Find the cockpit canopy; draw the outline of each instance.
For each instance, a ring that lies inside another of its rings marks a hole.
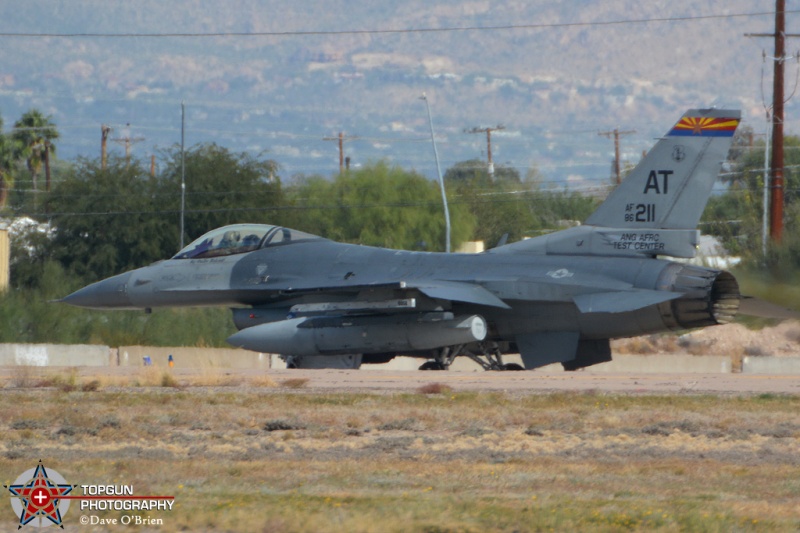
[[[245,253],[259,249],[301,241],[320,239],[320,237],[288,228],[262,224],[236,224],[219,228],[208,232],[191,243],[175,255],[172,259],[189,259],[217,257]]]

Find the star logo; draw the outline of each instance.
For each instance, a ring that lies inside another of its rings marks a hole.
[[[552,278],[555,279],[571,278],[574,274],[567,269],[563,268],[547,272],[547,275]]]
[[[75,486],[68,484],[64,478],[54,470],[47,471],[40,460],[36,468],[27,471],[17,478],[14,484],[5,487],[11,494],[11,506],[19,517],[19,529],[29,524],[33,527],[47,527],[55,524],[63,529],[62,518],[69,506],[69,501],[60,499],[72,491]]]

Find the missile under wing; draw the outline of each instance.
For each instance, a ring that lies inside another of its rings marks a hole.
[[[664,257],[694,257],[698,238],[696,227],[740,120],[739,110],[689,110],[582,226],[502,246],[477,255],[411,252],[339,243],[288,228],[248,224],[232,225],[209,232],[166,261],[100,281],[62,299],[68,304],[98,308],[149,308],[169,306],[233,305],[233,319],[239,331],[228,339],[231,344],[251,350],[285,354],[296,367],[358,366],[363,362],[385,362],[399,353],[428,359],[423,368],[447,368],[456,356],[468,356],[489,369],[509,368],[502,361],[502,353],[519,352],[527,370],[556,362],[572,370],[611,360],[609,339],[728,323],[738,311],[741,296],[735,278],[728,272],[678,263]]]

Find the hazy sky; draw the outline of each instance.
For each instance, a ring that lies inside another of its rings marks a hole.
[[[464,129],[504,124],[507,130],[496,137],[495,160],[524,170],[533,164],[550,177],[575,184],[607,174],[613,147],[596,132],[616,128],[638,131],[625,138],[624,152],[631,160],[671,126],[686,108],[711,105],[742,108],[747,122],[758,132],[764,131],[762,88],[770,100],[772,63],[761,56],[772,53],[771,39],[743,37],[746,32],[772,32],[774,0],[658,1],[442,1],[300,1],[296,2],[175,0],[171,1],[0,1],[0,89],[0,112],[8,129],[23,111],[35,106],[52,115],[62,132],[60,157],[97,156],[100,123],[110,124],[118,139],[129,121],[133,136],[145,138],[133,148],[142,157],[180,140],[180,101],[187,104],[187,144],[215,141],[235,149],[267,153],[283,165],[286,173],[329,173],[338,165],[337,144],[321,140],[342,131],[361,138],[348,143],[348,153],[357,161],[385,158],[431,175],[433,169],[426,112],[418,96],[425,91],[432,106],[444,167],[471,157],[486,159],[485,138],[463,133]],[[800,95],[787,104],[787,131],[800,131]],[[787,96],[800,70],[794,57],[787,65]],[[800,13],[787,15],[787,31],[800,29]],[[790,39],[786,50],[795,55],[800,39]],[[127,39],[96,34],[137,34]]]

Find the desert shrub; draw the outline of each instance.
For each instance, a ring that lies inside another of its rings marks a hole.
[[[452,392],[452,387],[442,383],[434,382],[421,386],[416,390],[421,394],[446,394]]]

